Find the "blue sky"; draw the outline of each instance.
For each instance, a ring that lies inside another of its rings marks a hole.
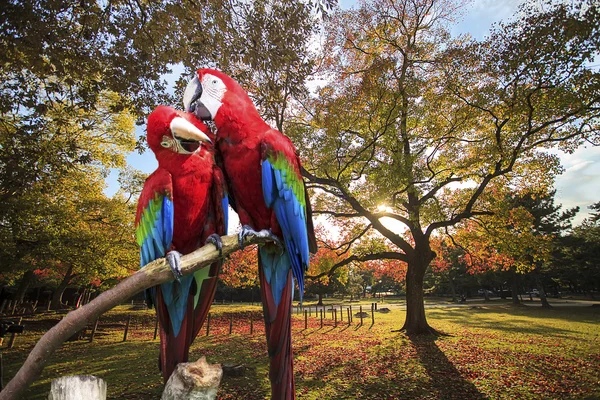
[[[572,154],[559,153],[565,172],[556,178],[557,202],[566,207],[580,206],[581,210],[575,220],[576,225],[587,216],[587,206],[600,200],[600,147],[589,146],[580,148]],[[516,13],[520,0],[474,0],[464,8],[463,14],[450,29],[453,35],[468,33],[476,39],[483,39],[494,22],[508,19]],[[132,153],[127,160],[130,165],[149,174],[157,167],[157,163],[153,155],[149,150],[142,154]],[[118,190],[117,172],[113,171],[107,180],[106,194],[111,195]],[[357,0],[341,0],[340,5],[344,8],[350,8],[356,6]],[[139,135],[143,133],[141,126],[135,133]],[[167,77],[168,81],[174,81],[175,76]]]

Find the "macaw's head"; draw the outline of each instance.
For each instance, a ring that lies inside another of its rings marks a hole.
[[[237,82],[227,75],[219,71],[212,69],[198,69],[196,75],[188,84],[184,93],[183,101],[185,110],[192,113],[202,120],[213,120],[219,129],[223,122],[229,120],[236,120],[242,115],[246,117],[258,115],[253,103],[246,92]]]
[[[207,126],[189,113],[185,113],[166,106],[159,106],[148,116],[147,131],[147,141],[150,148],[155,154],[158,161],[175,158],[188,157],[201,151],[203,142],[211,143],[211,134]]]

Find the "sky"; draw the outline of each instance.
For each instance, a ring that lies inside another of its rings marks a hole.
[[[564,172],[556,178],[556,204],[562,204],[564,208],[579,206],[580,210],[574,221],[574,225],[579,224],[588,214],[588,206],[600,200],[600,147],[587,146],[579,148],[572,154],[554,152],[560,157]],[[474,0],[464,9],[462,17],[451,27],[451,34],[456,35],[468,33],[476,39],[480,40],[485,37],[493,23],[510,19],[517,11],[520,0]],[[133,167],[148,173],[156,169],[157,163],[151,151],[147,150],[144,154],[131,153],[126,161]],[[107,179],[106,195],[112,195],[118,190],[117,171],[113,171]],[[341,0],[339,3],[342,8],[349,8],[356,7],[357,0]],[[177,76],[173,75],[165,77],[170,82],[174,82]],[[232,227],[238,226],[235,218],[228,226]],[[136,135],[143,134],[143,127],[138,127]]]

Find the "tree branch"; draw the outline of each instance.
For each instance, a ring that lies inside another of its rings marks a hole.
[[[111,289],[103,293],[86,305],[70,312],[56,325],[43,335],[30,353],[25,362],[13,378],[0,393],[0,400],[16,400],[21,398],[24,392],[41,374],[51,355],[72,335],[94,321],[105,312],[145,289],[173,280],[173,275],[169,266],[163,257],[146,265],[134,274],[127,278]],[[237,235],[222,236],[223,247],[221,256],[213,244],[209,244],[181,258],[181,267],[183,275],[188,275],[240,249]],[[253,237],[245,241],[245,245],[264,243],[269,240]]]
[[[349,257],[342,260],[330,268],[329,271],[326,271],[314,276],[308,275],[305,276],[306,279],[317,280],[326,275],[331,276],[338,269],[350,263],[355,261],[360,262],[377,260],[384,259],[394,259],[403,261],[408,263],[408,258],[406,254],[395,252],[384,252],[369,254],[362,256],[353,255]]]

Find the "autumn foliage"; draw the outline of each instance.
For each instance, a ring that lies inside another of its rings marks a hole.
[[[221,270],[220,278],[223,283],[229,287],[242,289],[258,286],[258,263],[257,246],[247,246],[244,250],[238,251],[230,255],[223,264]]]

